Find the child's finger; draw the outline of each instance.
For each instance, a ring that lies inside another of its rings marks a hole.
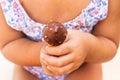
[[[53,55],[58,56],[64,55],[71,52],[71,48],[69,47],[68,43],[64,43],[64,44],[59,45],[61,46],[54,46],[56,47],[52,46],[46,46],[45,49],[49,55]]]
[[[42,54],[43,57],[42,57],[47,64],[52,66],[61,67],[69,64],[73,62],[74,58],[73,54],[70,53],[59,57],[47,55],[48,54]]]

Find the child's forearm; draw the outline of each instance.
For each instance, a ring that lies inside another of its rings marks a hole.
[[[43,45],[43,43],[41,42],[34,42],[29,40],[25,38],[21,38],[17,40],[16,40],[12,42],[11,42],[4,47],[3,46],[2,52],[5,57],[9,60],[17,64],[22,65],[24,65],[31,66],[29,65],[33,66],[31,65],[38,66],[40,65],[40,59],[39,58],[40,54],[40,50]]]
[[[86,62],[94,63],[103,62],[107,61],[112,59],[116,53],[118,46],[115,42],[105,37],[99,36],[87,35],[90,37],[88,41],[87,39],[88,43],[89,41],[88,45],[89,43],[88,47],[90,48],[88,54],[86,58]]]

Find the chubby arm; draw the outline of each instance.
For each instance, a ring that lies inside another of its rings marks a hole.
[[[108,12],[108,17],[104,20],[98,23],[95,27],[93,31],[93,36],[94,34],[93,41],[91,40],[92,45],[91,48],[90,52],[87,57],[86,60],[88,62],[100,62],[109,60],[113,58],[116,53],[119,43],[120,37],[120,9],[119,11],[120,5],[120,1],[118,0],[115,1],[109,0],[109,4],[110,2]]]
[[[40,65],[39,54],[41,53],[39,53],[41,48],[43,44],[44,43],[29,41],[31,40],[26,39],[24,34],[21,32],[15,30],[9,27],[6,22],[1,8],[0,6],[0,49],[2,53],[4,56],[5,57],[9,60],[17,64],[22,65]]]

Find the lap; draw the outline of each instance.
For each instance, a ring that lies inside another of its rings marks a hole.
[[[85,64],[77,70],[68,75],[65,79],[66,80],[102,80],[102,73],[101,64]],[[38,78],[27,71],[21,66],[16,65],[14,69],[14,73],[13,80],[41,80],[39,79]]]

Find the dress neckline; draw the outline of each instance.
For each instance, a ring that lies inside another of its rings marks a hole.
[[[41,23],[34,20],[29,16],[22,5],[19,0],[16,0],[20,8],[22,13],[29,19],[33,22],[38,24],[39,25],[47,25],[45,23]],[[87,6],[83,9],[82,9],[80,14],[74,18],[68,21],[61,23],[64,24],[71,23],[78,20],[79,18],[83,13],[90,5],[92,1],[90,0]]]

